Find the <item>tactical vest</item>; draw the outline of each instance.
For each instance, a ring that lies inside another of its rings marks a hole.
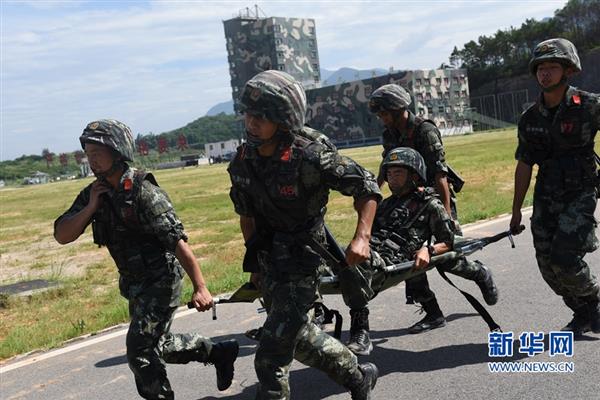
[[[411,259],[415,251],[422,247],[424,241],[430,240],[431,236],[426,210],[429,205],[437,196],[433,188],[427,188],[421,192],[415,192],[403,198],[392,197],[380,205],[382,211],[378,211],[375,218],[376,231],[372,232],[371,244],[373,249],[379,253],[388,265],[397,263]]]
[[[540,167],[536,183],[538,188],[545,190],[557,190],[576,191],[595,184],[596,168],[594,157],[594,136],[598,129],[594,117],[584,105],[587,93],[569,89],[567,100],[562,102],[552,119],[549,114],[539,102],[530,107],[523,115],[520,125],[520,130],[526,141],[534,160]]]
[[[139,219],[137,206],[142,185],[144,180],[148,180],[156,186],[159,186],[152,174],[136,170],[132,179],[126,178],[123,184],[123,189],[116,192],[113,197],[103,196],[103,205],[95,212],[92,226],[94,243],[107,247],[118,268],[120,275],[133,280],[141,280],[153,270],[160,268],[164,264],[165,250],[162,244],[154,235],[143,232]]]
[[[255,218],[258,223],[273,231],[290,232],[297,232],[303,230],[309,230],[316,225],[322,224],[328,190],[320,181],[319,171],[315,170],[314,181],[309,177],[301,175],[301,168],[306,160],[317,156],[309,146],[315,142],[314,138],[303,135],[295,135],[291,143],[286,143],[277,149],[278,155],[262,159],[249,159],[245,156],[249,150],[244,144],[238,150],[238,154],[230,167],[230,173],[234,181],[246,188],[246,192],[252,199],[252,203],[256,212]],[[287,217],[282,217],[282,212]]]

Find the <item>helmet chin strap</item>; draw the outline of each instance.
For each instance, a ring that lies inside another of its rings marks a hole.
[[[273,143],[278,140],[282,136],[282,132],[278,129],[272,137],[268,139],[261,139],[254,136],[250,134],[246,130],[246,143],[252,148],[258,148],[264,145],[270,144]]]
[[[413,191],[417,188],[417,186],[413,180],[409,178],[405,184],[399,187],[393,188],[390,185],[390,189],[393,194],[397,196],[400,196]],[[389,187],[389,183],[388,181],[388,185]]]
[[[555,84],[548,87],[542,87],[540,84],[540,88],[541,86],[543,92],[548,93],[553,91],[567,83],[567,77],[565,73],[563,73],[561,78],[559,82]]]
[[[95,177],[101,180],[107,180],[107,178],[111,176],[118,171],[124,169],[125,163],[120,159],[115,159],[112,164],[109,170],[102,172],[97,172],[99,173],[94,172]]]

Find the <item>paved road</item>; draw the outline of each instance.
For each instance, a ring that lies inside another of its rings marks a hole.
[[[374,399],[549,399],[600,399],[600,335],[590,335],[576,342],[572,359],[561,356],[550,358],[547,352],[531,358],[516,351],[512,361],[573,361],[575,368],[574,373],[489,373],[488,358],[487,327],[460,294],[432,271],[431,282],[449,322],[447,327],[418,335],[408,335],[405,328],[420,318],[415,307],[403,304],[403,285],[382,293],[371,305],[371,326],[375,349],[371,355],[363,359],[377,363],[381,372]],[[38,400],[80,399],[91,400],[112,399],[117,400],[138,398],[124,355],[124,330],[120,329],[52,352],[41,354],[1,366],[0,397],[5,400],[25,399]],[[528,231],[516,238],[517,249],[511,249],[506,241],[491,245],[475,256],[492,267],[502,298],[496,306],[488,308],[505,332],[542,331],[547,333],[564,325],[572,316],[541,279],[532,252],[530,235]],[[180,312],[174,324],[175,331],[199,330],[218,339],[236,337],[242,346],[234,383],[227,391],[219,393],[216,389],[213,367],[199,364],[169,365],[168,372],[178,399],[253,399],[256,381],[253,365],[254,343],[244,337],[242,332],[260,324],[265,315],[256,313],[257,304],[219,306],[219,320],[211,321],[210,313]],[[291,374],[292,399],[349,399],[349,395],[321,373],[294,362]],[[475,237],[492,234],[505,229],[508,223],[506,218],[469,227],[465,234]],[[600,251],[587,257],[596,275],[600,275]],[[472,283],[455,277],[455,283],[479,297],[479,292]],[[327,303],[347,314],[339,296],[327,296]]]

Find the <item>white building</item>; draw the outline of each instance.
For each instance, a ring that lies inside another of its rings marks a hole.
[[[240,144],[240,139],[229,139],[231,140],[221,142],[209,143],[205,144],[205,153],[206,157],[214,159],[221,158],[226,158],[232,154],[236,152],[237,148]]]

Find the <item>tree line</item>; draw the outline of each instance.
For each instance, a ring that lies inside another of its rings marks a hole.
[[[571,40],[579,51],[580,56],[589,50],[600,46],[600,0],[570,0],[563,8],[555,11],[554,16],[540,21],[533,19],[528,19],[518,28],[512,27],[506,30],[499,30],[492,36],[480,36],[477,41],[471,40],[460,48],[455,47],[449,58],[450,64],[454,67],[466,68],[468,72],[471,91],[492,80],[520,75],[528,73],[528,63],[532,55],[533,49],[537,43],[550,38],[561,37]]]

